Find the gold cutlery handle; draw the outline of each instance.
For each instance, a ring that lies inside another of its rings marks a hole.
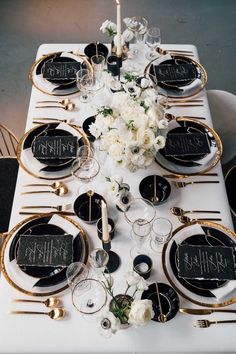
[[[53,105],[49,106],[51,105],[48,105],[44,106],[35,106],[35,108],[58,108],[65,109],[65,107],[63,106]]]
[[[59,101],[55,100],[56,101],[50,100],[45,100],[43,101],[37,101],[37,103],[58,103],[63,104]]]
[[[56,211],[52,213],[54,214],[63,215],[69,216],[73,216],[77,215],[73,212],[61,211]],[[21,211],[20,210],[19,215],[40,215],[46,213],[44,212],[29,212]],[[51,213],[53,212],[49,212],[47,213]]]
[[[207,220],[218,221],[222,221],[222,219],[220,218],[199,218],[194,220],[200,221]]]
[[[176,117],[176,121],[178,118],[187,118],[201,120],[206,120],[206,118],[205,117],[193,116],[180,116]],[[200,173],[199,175],[201,175]]]
[[[33,118],[33,120],[48,120],[59,121],[63,121],[57,118],[49,118],[51,117],[46,118],[42,118],[38,117],[40,118]]]
[[[212,181],[197,181],[189,182],[189,184],[197,184],[212,183],[217,184],[221,182],[218,181],[214,181],[210,180]]]
[[[22,209],[33,209],[38,208],[36,209],[40,208],[44,208],[57,209],[56,207],[50,206],[22,206]]]
[[[26,184],[28,185],[24,185],[23,187],[34,186],[52,186],[49,184]]]
[[[44,301],[38,300],[23,299],[14,299],[13,302],[23,302],[38,303],[44,303]]]
[[[29,311],[18,311],[14,310],[9,312],[11,313],[9,314],[35,314],[44,315],[48,315],[48,314],[47,312],[43,312]]]
[[[220,214],[220,211],[216,211],[204,210],[193,210],[189,211],[185,211],[185,213],[209,213]]]
[[[219,321],[214,321],[210,323],[212,323],[216,324],[227,323],[236,323],[236,320],[223,320]]]
[[[165,174],[161,176],[164,176],[162,177],[169,178],[187,178],[191,176],[186,175],[177,175],[169,174]],[[195,175],[197,176],[218,176],[218,173],[203,173],[201,174],[202,173]]]
[[[22,192],[21,195],[27,194],[31,194],[44,193],[54,193],[54,191],[30,191],[26,192]]]

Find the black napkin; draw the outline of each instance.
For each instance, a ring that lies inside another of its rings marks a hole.
[[[76,79],[76,74],[80,69],[81,64],[78,62],[46,62],[44,66],[43,74],[43,78],[44,78],[48,80],[61,80]]]
[[[156,77],[159,82],[172,82],[187,81],[192,80],[196,77],[196,73],[194,68],[192,64],[190,63],[185,63],[183,64],[177,63],[173,64],[168,64],[154,65],[154,70]]]
[[[165,150],[165,156],[175,156],[198,155],[202,155],[210,153],[210,148],[208,139],[207,134],[203,133],[168,133],[166,141]]]
[[[33,156],[37,158],[44,159],[62,159],[75,158],[77,155],[77,137],[71,136],[37,136],[33,144],[32,148]]]

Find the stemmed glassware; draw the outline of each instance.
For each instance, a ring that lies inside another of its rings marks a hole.
[[[159,217],[161,218],[157,218],[153,221],[151,235],[151,240],[150,245],[153,251],[160,252],[161,252],[162,248],[163,245],[167,242],[168,242],[172,235],[172,228],[173,230],[172,223],[167,218]]]
[[[143,247],[145,243],[149,238],[151,230],[152,225],[151,222],[148,222],[144,219],[139,219],[134,221],[132,225],[131,236],[135,243],[135,246],[130,250],[130,254],[132,258],[135,258],[138,254],[142,254],[143,252]]]
[[[68,266],[66,272],[67,282],[72,291],[73,291],[74,288],[80,281],[85,279],[88,278],[89,272],[89,267],[85,264],[81,262],[74,262]],[[86,284],[87,283],[83,282],[82,281],[81,286],[85,286]],[[82,289],[77,286],[77,291],[81,290]]]
[[[127,24],[128,29],[132,31],[134,34],[134,41],[135,39],[134,45],[133,54],[138,54],[138,47],[143,41],[144,36],[147,30],[148,25],[148,21],[143,17],[134,17],[130,18]]]
[[[154,206],[149,200],[142,198],[135,198],[128,204],[127,209],[124,213],[125,218],[128,223],[132,225],[137,220],[144,220],[148,223],[152,223],[155,217],[156,213],[155,207]]]
[[[80,95],[79,98],[81,102],[85,103],[90,102],[93,96],[93,88],[94,84],[93,73],[91,70],[87,69],[80,69],[76,74],[76,84],[80,91]]]
[[[89,258],[89,262],[93,269],[96,277],[99,280],[103,280],[103,275],[102,275],[109,260],[109,256],[107,252],[105,250],[98,248],[96,248],[90,253]]]
[[[155,49],[161,44],[161,38],[160,29],[157,27],[152,27],[148,29],[147,34],[146,32],[145,42],[150,49],[150,51],[145,55],[148,60],[152,60],[156,58],[158,55]]]
[[[104,85],[104,82],[102,82],[102,73],[104,68],[105,62],[105,57],[101,55],[97,54],[93,56],[90,58],[93,69],[94,73],[93,72],[94,80],[94,91],[100,90]]]

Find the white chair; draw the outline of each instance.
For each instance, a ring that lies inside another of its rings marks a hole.
[[[217,90],[208,90],[207,92],[210,109],[214,128],[218,133],[221,138],[223,146],[223,150],[222,163],[224,165],[230,161],[236,154],[236,95],[225,91]]]

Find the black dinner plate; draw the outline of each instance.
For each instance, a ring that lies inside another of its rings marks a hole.
[[[167,284],[162,283],[158,283],[158,288],[160,296],[160,300],[161,304],[162,312],[166,317],[167,321],[168,321],[174,318],[177,313],[179,309],[179,298],[176,292],[172,287]],[[153,283],[149,285],[148,289],[143,292],[141,298],[142,299],[148,299],[152,301],[153,310],[155,315],[152,319],[153,321],[160,322],[158,318],[161,313],[158,298],[156,283]]]
[[[223,286],[228,282],[222,280],[190,279],[179,277],[178,272],[178,266],[177,245],[174,240],[170,248],[169,258],[171,267],[174,274],[176,278],[185,288],[199,296],[210,297],[214,297],[214,294],[210,291],[218,288]],[[221,231],[211,228],[203,228],[206,234],[198,235],[193,235],[185,239],[181,244],[198,245],[226,246],[235,248],[235,243]]]
[[[90,133],[89,129],[89,126],[93,123],[95,122],[96,118],[95,116],[91,116],[86,119],[85,120],[83,123],[82,127],[88,138],[90,142],[93,142],[97,139]]]
[[[43,218],[38,218],[30,221],[21,227],[15,235],[11,243],[9,250],[9,261],[15,260],[16,249],[20,236],[32,228],[38,225],[46,224],[50,221],[51,217],[41,217]],[[59,271],[47,277],[44,277],[38,280],[34,285],[34,287],[49,287],[57,285],[66,281],[66,272],[67,266]],[[80,233],[74,237],[73,244],[73,262],[83,261],[83,258],[85,250],[85,243],[83,237],[80,236]],[[64,230],[63,231],[65,234]]]
[[[35,157],[38,161],[48,166],[60,166],[68,163],[69,161],[73,160],[73,158],[61,159],[57,158],[49,159],[44,159],[36,157]],[[49,129],[45,132],[45,136],[51,136],[49,137],[56,136],[71,136],[73,135],[69,132],[61,129]]]
[[[39,224],[32,226],[21,235],[64,235],[65,233],[63,229],[55,225],[46,223],[41,223],[43,224]],[[57,273],[63,269],[62,267],[53,267],[47,266],[49,267],[31,266],[22,266],[18,265],[21,270],[27,274],[33,277],[42,278],[49,277]],[[19,246],[19,242],[20,238],[19,238],[14,251],[15,251],[15,258],[16,260],[17,256]]]
[[[99,194],[98,193],[94,193],[90,198],[87,193],[83,193],[75,200],[74,205],[74,210],[77,216],[81,219],[87,223],[95,223],[100,217],[101,219],[101,200],[105,201],[103,197]],[[91,210],[91,218],[89,218],[89,210]],[[91,209],[90,206],[90,200],[91,202]]]
[[[182,156],[166,156],[165,153],[165,148],[159,150],[159,153],[167,160],[176,164],[177,165],[182,166],[186,166],[190,167],[197,166],[200,164],[196,161],[198,161],[205,157],[206,156],[205,154],[197,155],[191,155],[180,157]],[[194,122],[187,121],[185,122],[177,122],[182,126],[171,129],[167,134],[167,137],[169,133],[173,134],[186,133],[186,134],[191,133],[206,133],[206,131],[204,127]],[[207,134],[207,136],[209,143],[210,147],[211,147],[213,143],[211,134]]]
[[[158,205],[166,201],[169,196],[171,192],[171,187],[169,182],[164,177],[156,175],[150,175],[142,179],[142,180],[139,185],[139,191],[143,198],[147,199],[153,203],[154,205]],[[154,193],[154,186],[156,182],[156,196],[159,200],[157,202],[153,202]]]

